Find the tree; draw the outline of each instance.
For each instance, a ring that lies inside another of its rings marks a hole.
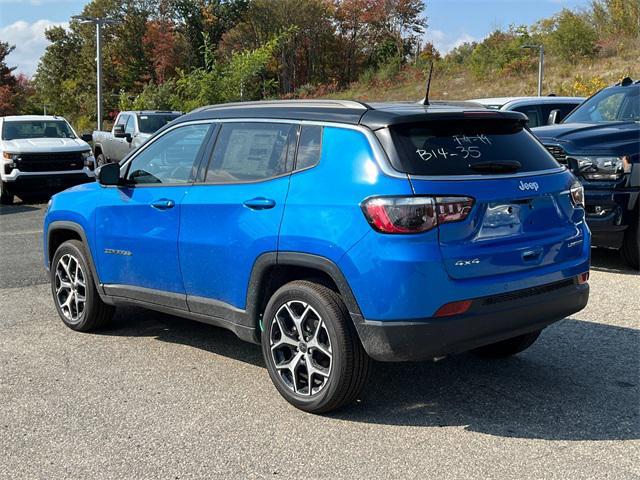
[[[15,45],[10,45],[6,42],[0,42],[0,115],[7,115],[15,112],[15,89],[17,82],[17,78],[12,74],[16,67],[9,67],[6,62],[6,57],[15,49]]]
[[[573,64],[577,63],[582,58],[589,58],[595,56],[598,50],[597,43],[598,37],[595,29],[587,20],[584,16],[573,12],[567,9],[563,9],[560,13],[555,16],[548,35],[548,44],[552,52],[556,54],[563,60]]]

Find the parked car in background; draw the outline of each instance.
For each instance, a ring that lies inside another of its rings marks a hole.
[[[70,125],[64,118],[56,116],[0,116],[0,201],[3,205],[12,203],[15,196],[21,196],[25,194],[46,194],[78,184],[93,181],[95,162],[89,144],[78,136]]]
[[[478,103],[490,109],[506,111],[515,111],[523,113],[529,118],[528,125],[531,128],[543,125],[558,123],[569,113],[584,101],[584,97],[565,97],[553,96],[539,97],[507,97],[485,98],[470,100],[471,102]]]
[[[568,167],[580,180],[585,187],[587,221],[593,233],[592,245],[620,249],[624,259],[635,269],[640,269],[640,82],[627,78],[616,85],[603,89],[587,100],[558,125],[534,128],[533,132],[545,145],[560,163]]]
[[[183,113],[175,111],[124,111],[119,113],[110,132],[104,131],[94,131],[92,136],[93,142],[93,149],[98,166],[108,163],[119,162],[131,152],[139,147],[159,129],[179,117]]]
[[[326,412],[356,400],[367,378],[372,358],[381,361],[425,360],[469,350],[488,357],[507,357],[531,347],[545,327],[586,307],[589,291],[590,232],[584,221],[581,184],[525,129],[526,117],[518,112],[488,111],[474,104],[364,104],[356,101],[265,101],[204,107],[165,127],[120,165],[108,164],[99,168],[99,182],[54,195],[44,223],[44,263],[50,274],[53,300],[62,321],[73,330],[90,331],[110,320],[114,306],[133,304],[224,327],[248,341],[261,343],[266,368],[279,393],[294,406],[310,412]]]

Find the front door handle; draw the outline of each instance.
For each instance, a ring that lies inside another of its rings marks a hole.
[[[175,202],[174,201],[170,199],[163,198],[155,201],[151,203],[151,206],[156,209],[161,210],[165,210],[173,208],[175,206]]]
[[[262,197],[257,197],[246,201],[242,204],[248,208],[254,210],[262,210],[274,208],[276,204],[275,200]]]

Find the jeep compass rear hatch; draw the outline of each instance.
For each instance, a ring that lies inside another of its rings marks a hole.
[[[473,278],[522,271],[579,258],[583,247],[581,234],[574,221],[581,213],[577,211],[570,191],[573,179],[524,127],[524,121],[516,117],[485,116],[472,111],[457,119],[453,119],[394,125],[377,132],[395,168],[409,176],[415,195],[432,197],[441,253],[448,276],[455,279]]]

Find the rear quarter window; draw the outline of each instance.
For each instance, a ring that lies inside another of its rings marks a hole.
[[[478,175],[477,169],[472,169],[469,165],[481,162],[520,162],[520,167],[517,173],[545,170],[560,167],[549,153],[521,123],[506,119],[490,120],[462,120],[440,121],[396,125],[376,132],[389,156],[395,169],[405,173],[416,175],[435,176]]]

